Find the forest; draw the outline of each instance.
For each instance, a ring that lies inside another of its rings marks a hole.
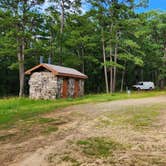
[[[88,75],[85,86],[85,91],[87,94],[92,93],[112,93],[116,91],[122,92],[129,88],[138,81],[153,81],[157,88],[163,89],[166,85],[166,11],[157,11],[139,12],[139,8],[146,8],[148,5],[148,0],[66,0],[0,0],[0,91],[0,96],[14,96],[16,95],[23,96],[28,94],[28,76],[26,76],[24,71],[40,63],[41,56],[46,64],[49,60],[53,64],[74,68]]]

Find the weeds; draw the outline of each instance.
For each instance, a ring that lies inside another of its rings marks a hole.
[[[105,114],[103,117],[98,119],[98,127],[106,127],[112,125],[121,126],[125,126],[127,127],[129,125],[135,129],[143,129],[151,126],[160,113],[161,109],[165,109],[166,105],[162,105],[158,104],[159,105],[146,106],[142,107],[144,106],[137,107],[139,106],[133,107],[128,107],[122,110],[117,110],[110,113]]]
[[[107,138],[101,137],[93,137],[83,140],[81,140],[77,141],[77,145],[81,148],[83,153],[90,156],[103,157],[107,157],[112,155],[115,150],[118,150],[124,148],[122,147],[124,146],[119,143],[113,140]]]

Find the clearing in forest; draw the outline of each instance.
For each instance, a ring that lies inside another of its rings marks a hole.
[[[162,94],[162,96],[139,99],[131,99],[107,102],[83,104],[71,106],[44,114],[20,120],[12,126],[7,126],[0,130],[0,161],[1,165],[26,166],[52,166],[56,165],[63,166],[87,166],[98,165],[102,166],[113,165],[121,165],[125,166],[132,165],[151,165],[166,166],[166,96]]]

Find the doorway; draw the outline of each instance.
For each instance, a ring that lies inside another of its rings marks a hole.
[[[63,81],[63,87],[62,96],[63,98],[67,98],[68,86],[68,79],[64,78]]]
[[[74,91],[74,96],[75,98],[78,97],[79,87],[79,81],[77,80],[75,80]]]

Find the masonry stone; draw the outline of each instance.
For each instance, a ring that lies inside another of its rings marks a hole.
[[[43,71],[39,71],[41,72],[35,72],[31,74],[29,82],[30,89],[29,91],[29,95],[31,99],[42,99],[46,100],[51,99],[62,98],[63,96],[63,85],[64,79],[67,80],[67,97],[74,97],[75,95],[75,83],[76,79],[68,77],[69,78],[64,77],[60,77],[55,75],[51,72]],[[82,79],[77,79],[78,82],[78,97],[84,95],[84,80]]]

